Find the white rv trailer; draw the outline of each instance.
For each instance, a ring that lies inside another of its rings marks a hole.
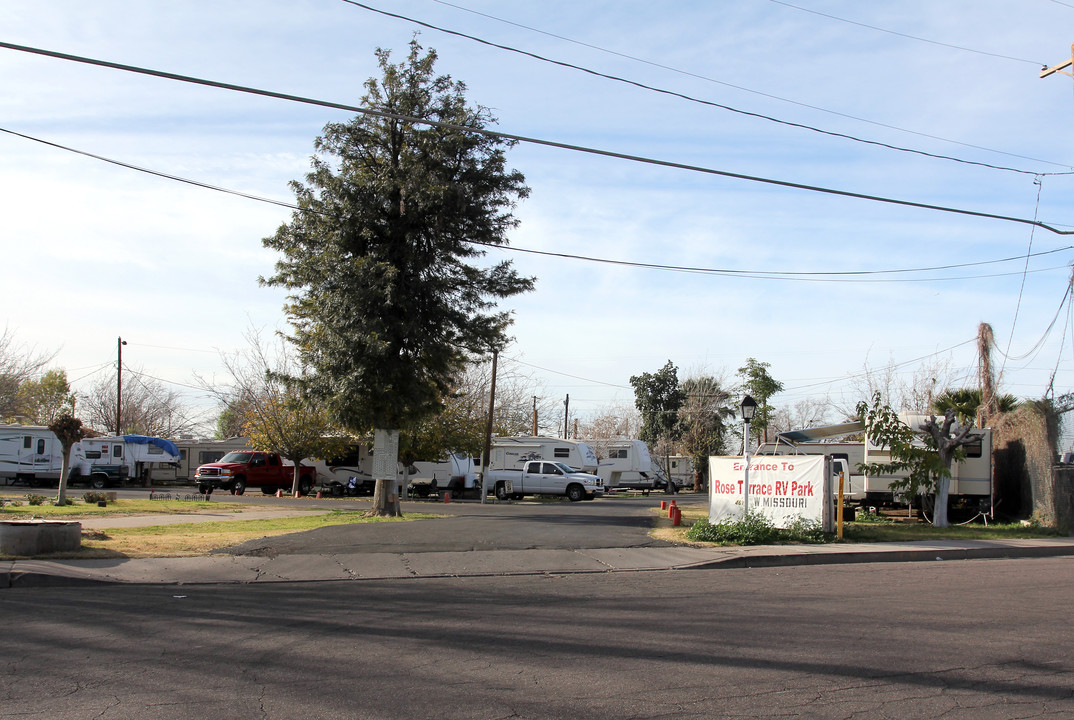
[[[58,482],[60,476],[62,459],[62,447],[56,435],[46,427],[38,426],[6,426],[0,426],[0,478],[7,484],[24,482],[35,487],[48,483]]]
[[[953,463],[949,493],[952,501],[977,499],[990,505],[993,499],[994,489],[992,470],[992,428],[976,428],[970,432],[976,439],[963,447],[966,457],[960,462]],[[866,478],[865,492],[868,498],[887,501],[892,495],[890,484],[892,480],[906,477],[906,473]],[[877,447],[866,438],[865,445],[865,457],[867,463],[885,463],[891,460],[890,450],[885,447]],[[919,433],[919,428],[929,416],[925,415],[900,414],[898,418]]]
[[[479,486],[477,481],[473,457],[467,453],[453,452],[434,462],[416,462],[407,468],[410,492],[421,497],[426,497],[435,492],[450,492],[455,496],[478,490]]]
[[[623,439],[603,442],[607,457],[599,462],[596,474],[603,479],[606,491],[618,488],[639,489],[645,491],[656,489],[665,489],[669,487],[668,479],[651,456],[647,445],[644,441]]]
[[[693,487],[695,481],[693,463],[690,456],[682,455],[673,455],[669,458],[671,478],[678,488],[687,487]]]
[[[137,435],[85,438],[72,446],[68,481],[74,483],[87,482],[96,487],[123,482],[128,479],[151,480],[153,472],[159,471],[159,466],[177,462],[179,458],[178,449],[168,440]],[[33,487],[55,484],[59,481],[63,458],[62,444],[50,429],[39,426],[0,426],[0,476],[6,484],[24,482]]]
[[[488,460],[487,470],[520,470],[528,460],[544,460],[561,462],[575,469],[595,475],[599,466],[597,455],[591,446],[584,442],[555,438],[535,436],[531,437],[521,436],[519,437],[497,437],[492,439],[491,456]]]
[[[776,443],[767,443],[762,450],[762,454],[823,454],[835,457],[846,456],[849,468],[849,483],[844,493],[848,499],[868,505],[879,505],[899,500],[890,485],[894,480],[905,478],[906,474],[867,475],[859,468],[860,464],[886,463],[891,461],[890,450],[885,447],[878,447],[869,441],[835,442],[820,442],[826,438],[834,438],[864,431],[862,422],[852,422],[838,425],[779,433]],[[992,433],[990,427],[972,430],[977,440],[965,446],[966,460],[953,464],[950,494],[952,501],[976,500],[982,502],[991,502],[993,493],[992,470]],[[900,414],[899,419],[920,433],[919,427],[928,416],[922,415]]]

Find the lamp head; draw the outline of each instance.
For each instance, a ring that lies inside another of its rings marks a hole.
[[[751,396],[747,395],[743,398],[740,404],[741,417],[746,424],[750,423],[754,416],[756,411],[757,405],[756,401]]]

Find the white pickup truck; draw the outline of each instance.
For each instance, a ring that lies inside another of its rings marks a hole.
[[[485,474],[484,487],[495,494],[498,499],[519,498],[528,495],[555,495],[566,496],[570,501],[590,500],[604,495],[603,479],[590,473],[579,472],[561,462],[534,460],[526,463],[521,470],[503,470],[489,471]]]

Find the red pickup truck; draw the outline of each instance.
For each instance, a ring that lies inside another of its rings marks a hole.
[[[281,490],[290,493],[293,486],[294,464],[285,463],[277,453],[244,450],[230,452],[218,461],[199,466],[194,476],[200,493],[208,494],[214,489],[227,489],[233,494],[242,495],[248,487],[258,487],[265,495]],[[309,493],[315,482],[316,474],[314,467],[302,465],[300,469],[299,492],[303,496]]]

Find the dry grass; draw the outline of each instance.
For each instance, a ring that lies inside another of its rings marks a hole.
[[[180,557],[205,555],[214,550],[230,547],[251,540],[310,530],[334,525],[375,522],[401,522],[435,518],[441,516],[427,513],[411,513],[399,518],[365,517],[362,512],[332,511],[327,513],[269,519],[212,521],[128,528],[110,528],[83,531],[82,547],[78,552],[48,555],[46,559],[75,558],[79,559],[118,558]],[[213,503],[215,509],[219,509],[219,503]]]

